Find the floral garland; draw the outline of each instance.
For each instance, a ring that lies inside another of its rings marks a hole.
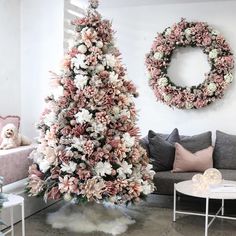
[[[150,77],[150,84],[158,100],[162,101],[171,107],[176,107],[180,109],[196,109],[204,107],[215,101],[217,99],[222,98],[224,91],[233,80],[232,70],[234,66],[233,54],[230,49],[229,45],[225,40],[222,35],[204,22],[188,22],[183,19],[180,22],[175,24],[171,27],[166,28],[163,33],[159,34],[155,39],[150,52],[146,57],[146,64]],[[168,76],[168,67],[171,61],[171,56],[176,48],[187,47],[198,47],[202,48],[204,53],[206,54],[211,67],[210,72],[206,76],[204,82],[196,86],[188,87],[183,87],[175,85]]]

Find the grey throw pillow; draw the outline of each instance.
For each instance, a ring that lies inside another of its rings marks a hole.
[[[172,170],[175,154],[175,148],[174,144],[177,142],[180,142],[180,138],[179,134],[178,129],[174,129],[170,135],[166,137],[166,139],[163,138],[163,135],[160,135],[150,130],[148,134],[149,147],[150,157],[151,160],[153,165],[153,169],[156,171],[163,171]]]
[[[181,139],[180,144],[186,149],[193,153],[201,150],[204,149],[209,148],[207,147],[212,146],[212,133],[210,131],[196,135],[190,136],[180,136]]]
[[[216,139],[214,151],[213,155],[214,167],[218,169],[236,169],[236,135],[231,135],[220,131],[216,131]]]

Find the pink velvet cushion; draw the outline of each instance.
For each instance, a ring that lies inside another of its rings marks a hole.
[[[2,129],[6,124],[11,123],[13,123],[19,130],[20,122],[20,117],[18,116],[11,116],[1,117],[0,115],[0,135],[2,130]],[[2,141],[1,135],[0,136],[0,145]]]
[[[192,153],[184,148],[183,146],[177,143],[175,145],[176,150],[175,153],[175,158],[172,172],[185,172],[196,171],[203,172],[207,169],[213,167],[213,160],[212,156],[213,152],[213,147],[211,146],[205,149]]]

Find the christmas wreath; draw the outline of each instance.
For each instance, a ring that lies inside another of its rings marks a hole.
[[[163,33],[157,35],[149,53],[146,57],[146,64],[150,77],[150,84],[158,100],[163,102],[172,107],[176,107],[182,109],[196,109],[201,108],[211,103],[217,99],[222,98],[224,91],[233,80],[232,70],[234,66],[233,54],[230,49],[229,45],[220,33],[204,22],[187,22],[184,18],[180,22],[175,24],[171,27],[166,28]],[[176,86],[171,80],[168,75],[168,67],[171,61],[171,57],[175,49],[182,47],[190,47],[200,47],[207,56],[211,69],[205,76],[204,82],[196,86],[188,87]]]

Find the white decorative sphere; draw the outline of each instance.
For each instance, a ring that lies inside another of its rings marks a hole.
[[[222,175],[220,171],[214,168],[210,168],[206,170],[203,175],[207,180],[208,184],[220,184],[222,181]]]

